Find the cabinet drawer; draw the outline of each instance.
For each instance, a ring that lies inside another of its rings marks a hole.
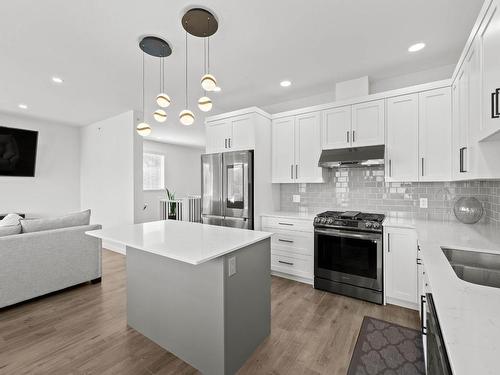
[[[313,258],[311,257],[300,258],[292,257],[272,252],[271,257],[271,267],[273,271],[276,271],[306,278],[313,278]]]
[[[313,232],[313,220],[305,220],[290,218],[286,218],[270,217],[262,216],[262,227],[283,229],[286,230],[294,231]]]
[[[271,247],[273,250],[277,250],[309,256],[313,256],[314,252],[314,239],[313,235],[305,232],[294,232],[290,231],[271,228],[265,228],[264,231],[269,231],[273,233],[271,241]]]

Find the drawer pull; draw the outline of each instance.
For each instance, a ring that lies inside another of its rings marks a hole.
[[[277,224],[282,225],[288,226],[292,226],[295,224],[291,223],[280,222]]]
[[[295,242],[293,240],[279,239],[278,240],[278,241],[287,243],[291,243]]]
[[[278,262],[282,264],[284,264],[292,266],[295,264],[293,263],[279,260]]]

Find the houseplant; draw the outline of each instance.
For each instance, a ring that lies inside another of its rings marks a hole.
[[[168,204],[168,219],[172,219],[175,220],[177,215],[176,214],[176,206],[177,206],[175,202],[175,192],[171,192],[168,188],[166,190],[167,198],[170,202]]]

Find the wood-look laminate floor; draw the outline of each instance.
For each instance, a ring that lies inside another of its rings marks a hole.
[[[55,375],[100,374],[140,375],[161,374],[198,374],[197,371],[126,325],[125,256],[108,251],[103,251],[103,283],[95,285],[84,285],[0,311],[0,375],[46,374]],[[349,298],[315,290],[311,286],[273,276],[272,285],[272,333],[258,348],[253,355],[240,370],[238,374],[305,374],[346,374],[363,317],[366,315],[418,329],[418,314],[413,311],[393,306],[383,307]]]

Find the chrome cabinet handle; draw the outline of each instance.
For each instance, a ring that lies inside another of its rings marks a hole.
[[[392,177],[392,161],[393,160],[389,159],[389,177]]]
[[[288,265],[293,266],[294,264],[294,263],[282,261],[280,260],[278,260],[279,263]]]
[[[352,133],[352,142],[355,143],[355,130],[353,130]]]
[[[231,148],[231,138],[228,138],[228,148]]]
[[[491,95],[491,118],[500,118],[499,98],[500,94],[500,88],[497,88]]]
[[[295,169],[295,178],[298,179],[298,164],[296,164]]]
[[[293,163],[291,166],[291,179],[295,178],[293,176]]]
[[[350,133],[351,132],[347,131],[347,143],[350,143]]]
[[[387,244],[388,253],[389,253],[391,252],[390,247],[390,233],[388,233],[387,236],[388,243]]]
[[[227,138],[225,138],[225,147],[227,150]]]
[[[425,326],[424,321],[426,317],[425,318],[424,310],[424,306],[426,302],[426,297],[425,295],[421,295],[421,331],[422,335],[426,335],[427,333],[427,329]]]
[[[422,156],[421,161],[421,171],[423,177],[424,175],[424,159]]]
[[[294,242],[293,240],[279,239],[278,240],[278,241],[288,243],[294,243]]]
[[[282,225],[289,226],[293,226],[294,224],[292,223],[280,222],[277,224]]]

